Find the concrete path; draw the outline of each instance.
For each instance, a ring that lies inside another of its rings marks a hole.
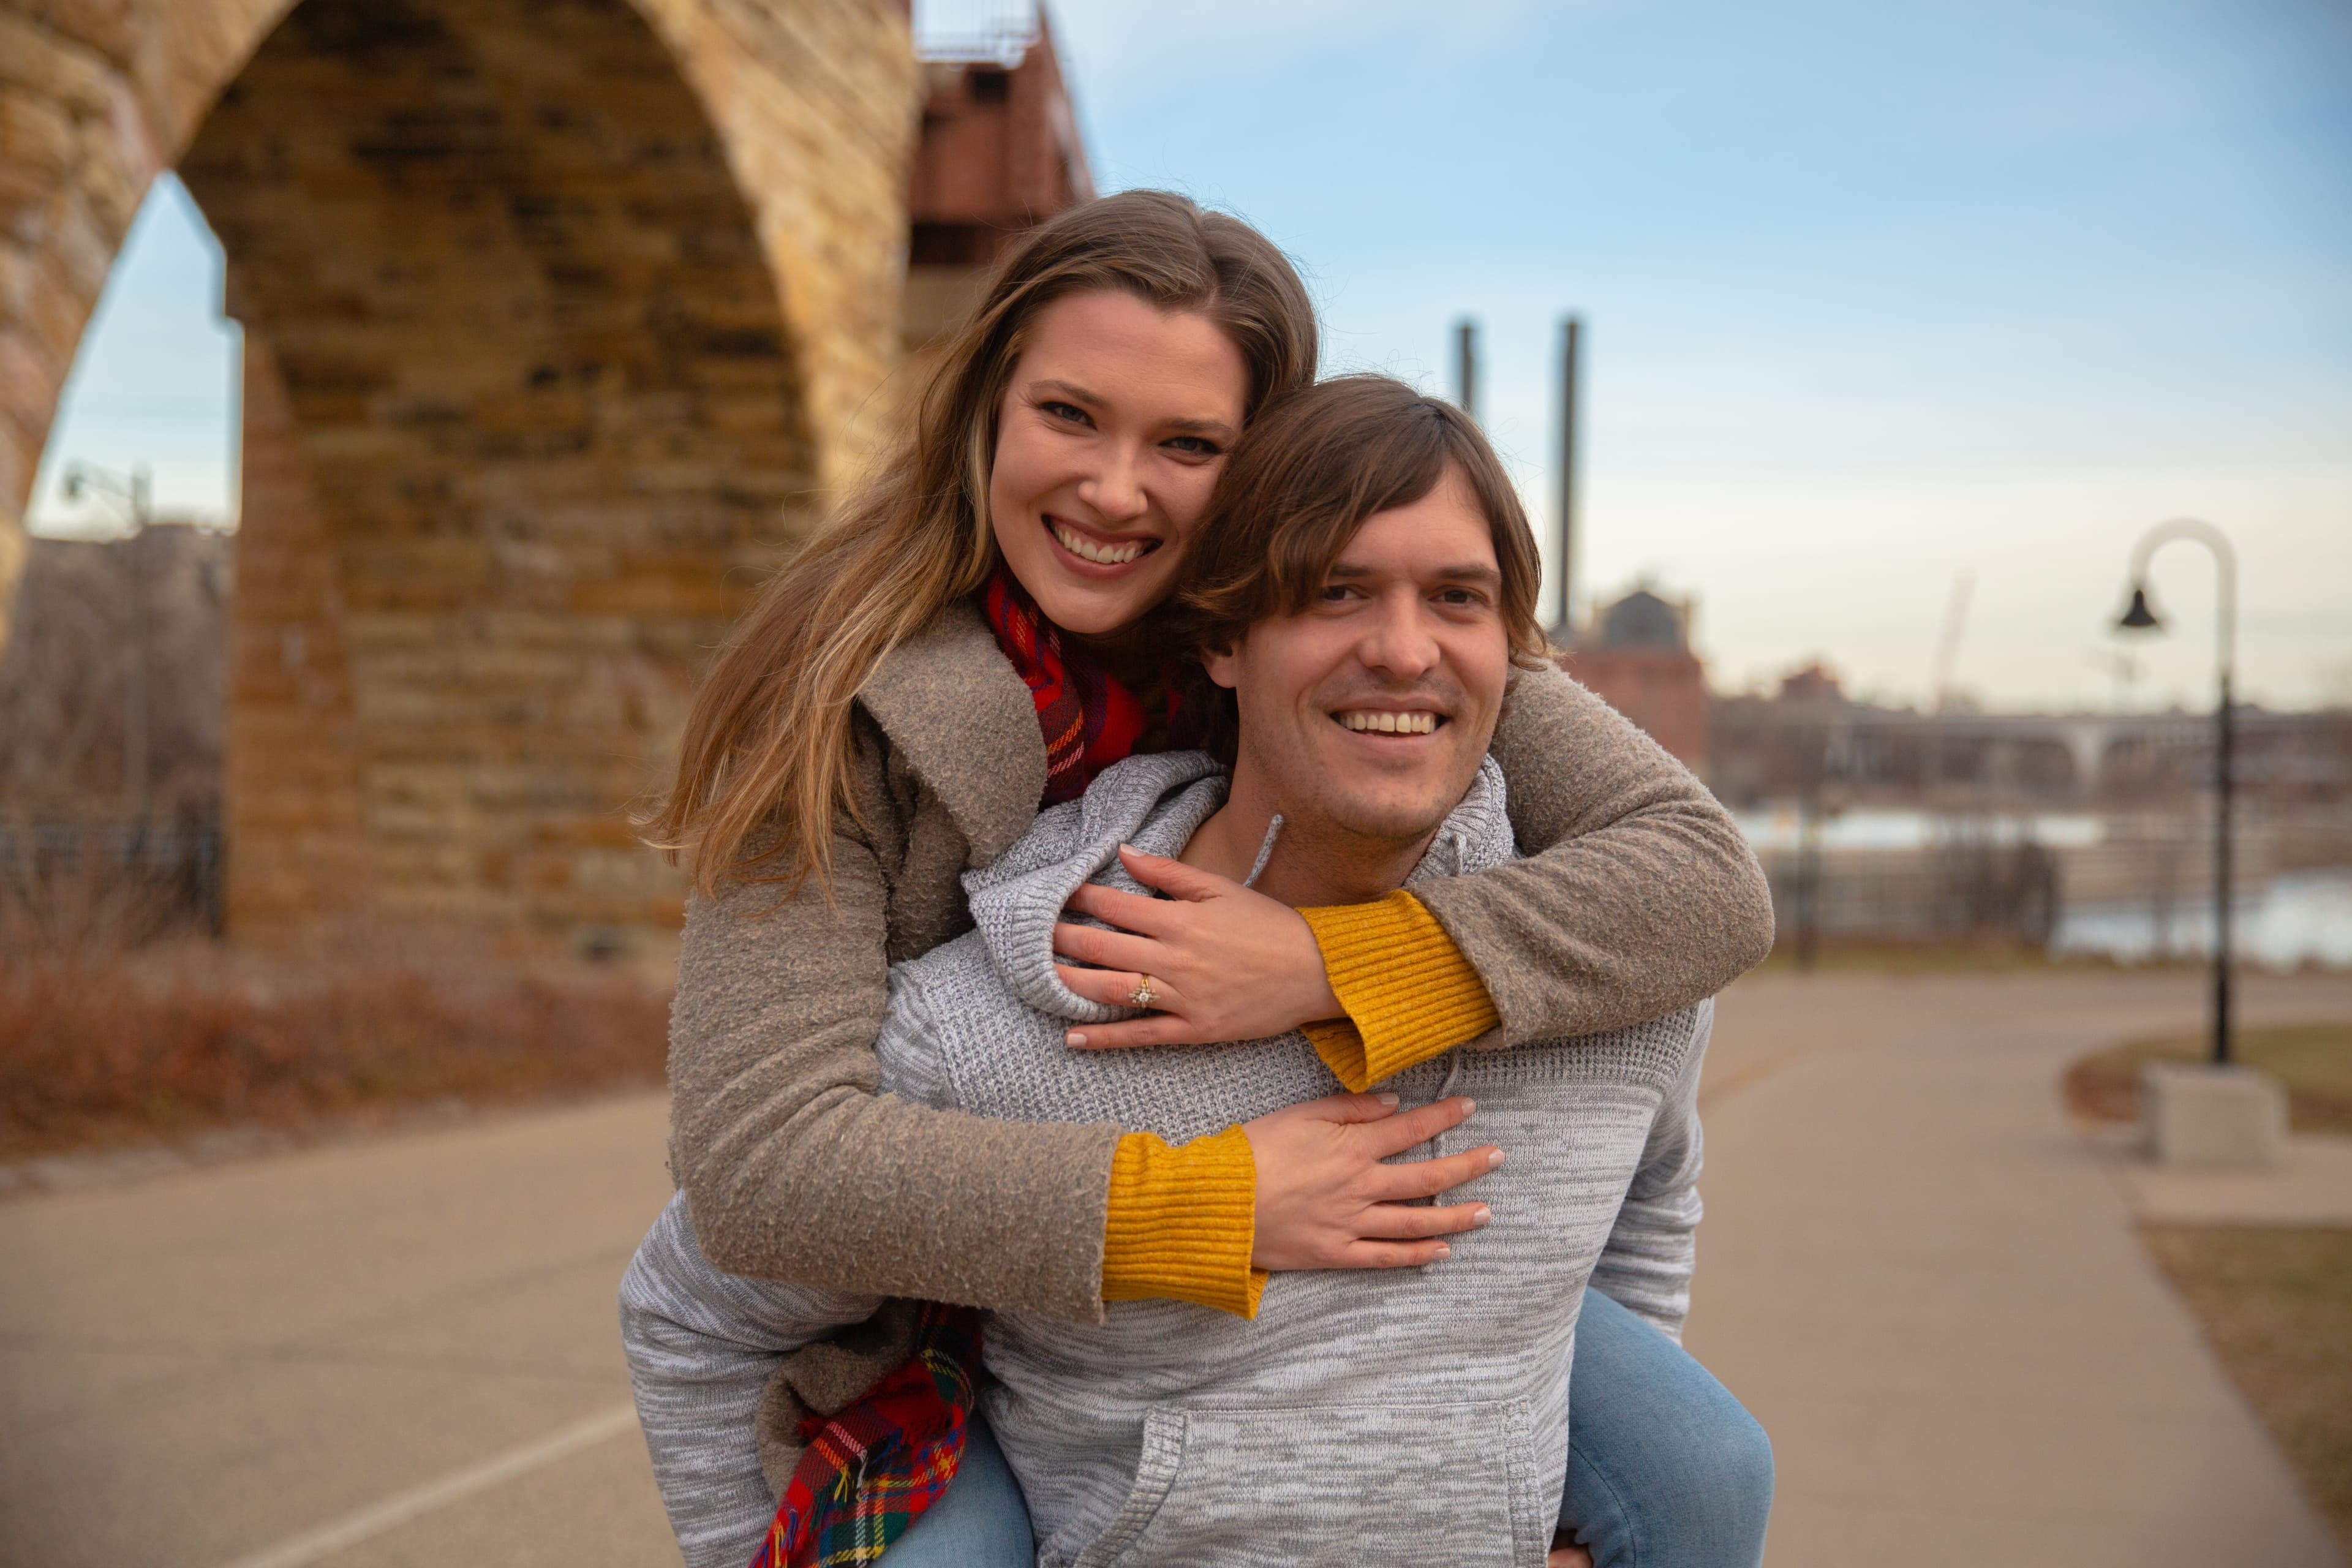
[[[67,1568],[138,1561],[186,1568],[391,1568],[394,1564],[588,1568],[676,1562],[632,1420],[614,1324],[613,1288],[642,1229],[666,1197],[661,1100],[646,1097],[0,1203],[0,1563]],[[1782,1466],[1774,1563],[2321,1564],[2337,1561],[2273,1451],[2137,1247],[2118,1189],[2059,1113],[2053,1081],[2074,1052],[2137,1030],[2194,1026],[2200,994],[2193,979],[2058,975],[2010,979],[1780,978],[1743,983],[1724,1001],[1706,1089],[1711,1160],[1693,1345],[1766,1420]],[[2280,981],[2250,986],[2253,1017],[2352,1015],[2352,982]]]
[[[2111,1135],[2098,1142],[2106,1167],[2136,1215],[2144,1224],[2352,1226],[2352,1136],[2291,1133],[2284,1163],[2277,1170],[2243,1172],[2164,1169],[2145,1158],[2137,1137]]]
[[[2004,1563],[2088,1568],[2335,1565],[2342,1560],[2279,1457],[2136,1241],[2129,1208],[2097,1152],[2067,1124],[2054,1086],[2069,1058],[2123,1035],[2196,1026],[2201,993],[2195,979],[2053,973],[2008,980],[1765,977],[1738,985],[1721,1005],[1706,1100],[1708,1206],[1689,1343],[1772,1432],[1780,1478],[1770,1561],[1815,1567]],[[2249,1022],[2352,1015],[2352,983],[2259,979],[2247,988]]]
[[[677,1563],[631,1410],[615,1323],[614,1288],[639,1237],[667,1198],[665,1100],[653,1096],[219,1167],[156,1181],[0,1204],[0,1563],[35,1568],[151,1563],[173,1568],[432,1565],[517,1568]]]

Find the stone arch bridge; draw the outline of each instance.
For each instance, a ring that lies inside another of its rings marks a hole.
[[[0,0],[0,633],[23,553],[22,513],[74,351],[130,221],[157,173],[176,168],[226,248],[229,312],[246,328],[245,458],[231,671],[228,920],[239,940],[274,945],[357,920],[449,924],[521,952],[658,939],[676,929],[679,882],[635,842],[624,806],[653,785],[700,665],[756,582],[865,457],[898,341],[908,171],[922,91],[903,6],[878,0]]]

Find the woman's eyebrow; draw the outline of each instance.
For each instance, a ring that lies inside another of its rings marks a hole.
[[[1076,384],[1057,379],[1041,379],[1031,384],[1029,389],[1033,396],[1055,396],[1074,403],[1094,407],[1100,407],[1104,401],[1098,395]]]
[[[1177,417],[1163,422],[1167,428],[1182,433],[1213,437],[1230,442],[1235,438],[1233,427],[1223,421],[1206,417]]]

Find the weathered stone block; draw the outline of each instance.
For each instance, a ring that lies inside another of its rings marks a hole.
[[[2284,1089],[2271,1077],[2242,1066],[2152,1064],[2143,1068],[2139,1086],[2143,1120],[2149,1153],[2158,1163],[2169,1166],[2256,1170],[2276,1168],[2286,1156],[2287,1102]]]

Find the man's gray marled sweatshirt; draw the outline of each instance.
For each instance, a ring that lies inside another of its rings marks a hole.
[[[1450,1260],[1424,1269],[1276,1274],[1254,1321],[1170,1300],[1111,1303],[1098,1325],[1005,1312],[988,1324],[986,1414],[1025,1491],[1046,1568],[1139,1564],[1541,1564],[1566,1476],[1570,1356],[1583,1289],[1590,1281],[1676,1338],[1687,1306],[1701,1144],[1695,1096],[1713,1008],[1704,1004],[1656,1021],[1571,1042],[1454,1056],[1410,1069],[1386,1084],[1409,1106],[1456,1092],[1476,1099],[1476,1118],[1425,1152],[1493,1142],[1508,1155],[1502,1168],[1454,1195],[1488,1201],[1494,1222],[1455,1241]],[[977,930],[891,972],[889,1016],[879,1044],[884,1090],[1009,1121],[1114,1121],[1180,1142],[1334,1090],[1328,1071],[1299,1035],[1229,1046],[1090,1054],[1062,1045],[1068,1021],[1105,1016],[1059,983],[1051,930],[1070,893],[1088,879],[1138,891],[1116,858],[1119,843],[1174,856],[1223,802],[1226,780],[1205,755],[1172,753],[1133,758],[1107,772],[1082,799],[1046,811],[1022,842],[965,879]],[[784,1354],[872,1311],[877,1297],[725,1277],[701,1258],[681,1195],[654,1226],[622,1286],[622,1318],[641,1415],[670,1516],[692,1568],[736,1568],[755,1550],[775,1505],[753,1433],[764,1384]],[[1440,831],[1412,880],[1472,871],[1513,858],[1500,773],[1489,761]]]

